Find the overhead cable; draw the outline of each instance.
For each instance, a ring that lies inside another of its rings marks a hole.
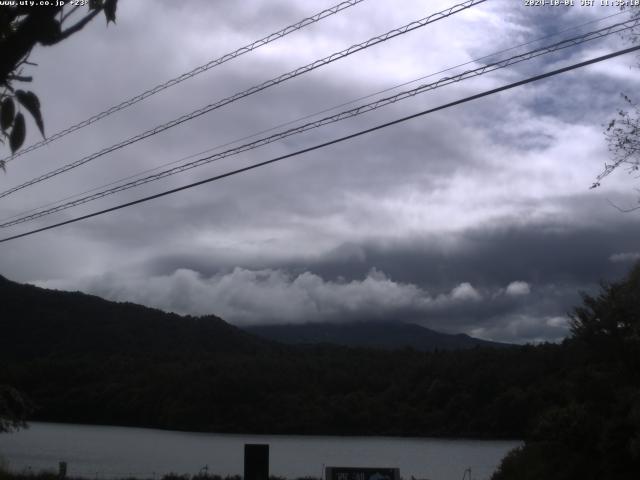
[[[32,213],[68,200],[74,199],[84,195],[122,183],[169,166],[178,164],[188,160],[244,141],[317,116],[377,96],[440,74],[448,72],[467,65],[478,63],[482,61],[544,40],[549,38],[556,37],[563,33],[580,29],[586,26],[606,20],[626,13],[624,10],[615,13],[566,28],[548,35],[541,37],[489,54],[413,79],[336,105],[270,127],[235,139],[180,158],[127,176],[59,199],[0,219],[0,223]]]
[[[474,95],[433,108],[410,115],[363,130],[287,154],[192,183],[119,205],[37,229],[0,239],[0,243],[6,242],[63,226],[139,204],[198,186],[209,183],[242,173],[283,160],[339,143],[394,125],[435,112],[443,110],[491,95],[544,79],[626,54],[640,50],[640,45],[638,45],[555,70]]]
[[[190,71],[147,90],[135,96],[54,134],[15,153],[0,160],[8,163],[18,157],[55,141],[69,134],[94,123],[112,114],[129,107],[151,96],[197,75],[259,48],[292,33],[364,1],[365,0],[347,0],[315,14],[231,52],[197,67]]]
[[[568,39],[471,70],[466,71],[454,76],[445,77],[435,82],[421,85],[415,88],[314,121],[217,153],[135,180],[119,185],[46,209],[12,220],[0,223],[0,228],[6,228],[30,221],[114,194],[177,174],[216,161],[263,146],[270,143],[326,125],[357,116],[378,109],[419,94],[482,75],[548,54],[629,29],[640,25],[640,19],[624,22]]]
[[[469,0],[415,21],[385,33],[313,62],[226,98],[200,108],[171,121],[153,128],[109,147],[53,170],[0,193],[0,199],[15,192],[66,172],[112,152],[191,120],[226,105],[301,75],[365,49],[384,42],[465,10],[479,4],[483,3],[488,0]]]

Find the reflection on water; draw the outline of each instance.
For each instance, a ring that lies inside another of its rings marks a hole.
[[[7,461],[12,470],[56,470],[59,460],[68,462],[68,474],[96,478],[127,476],[154,478],[166,473],[196,474],[206,465],[209,473],[232,475],[243,473],[243,447],[245,443],[268,443],[270,447],[270,471],[272,475],[294,478],[305,476],[322,477],[324,466],[399,467],[403,479],[414,477],[433,480],[460,480],[466,468],[471,468],[473,478],[479,480],[488,478],[508,451],[520,442],[376,437],[351,437],[211,434],[134,428],[43,423],[32,423],[30,429],[16,433],[0,435],[0,455]]]

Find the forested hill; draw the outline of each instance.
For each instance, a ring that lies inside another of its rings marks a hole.
[[[254,336],[213,317],[182,317],[137,305],[111,302],[81,293],[53,291],[0,279],[0,385],[10,385],[29,396],[38,407],[33,419],[52,421],[146,426],[199,431],[273,433],[431,435],[497,437],[521,437],[532,414],[547,405],[534,383],[550,375],[552,367],[562,361],[563,352],[557,347],[540,348],[526,347],[430,352],[410,350],[357,349],[327,345],[300,347],[284,345]]]
[[[15,283],[0,276],[0,347],[5,355],[29,358],[44,357],[51,355],[105,354],[136,355],[148,353],[174,355],[178,352],[203,352],[248,351],[267,347],[270,343],[232,326],[215,316],[185,317],[130,303],[111,302],[98,297],[77,292],[64,292]]]
[[[384,322],[320,323],[273,325],[260,325],[245,327],[246,331],[265,338],[292,345],[329,344],[353,347],[379,348],[389,350],[401,349],[409,347],[421,351],[450,350],[466,349],[478,347],[508,347],[512,345],[476,339],[465,334],[447,334],[435,331],[415,324],[388,321]]]
[[[506,345],[473,338],[463,334],[454,335],[441,333],[413,324],[390,322],[252,326],[241,330],[212,315],[201,317],[181,316],[131,303],[120,303],[81,293],[52,290],[15,283],[0,276],[0,323],[5,339],[13,338],[17,341],[3,346],[10,352],[27,356],[48,354],[54,351],[118,353],[118,354],[151,352],[172,354],[181,351],[243,351],[249,349],[273,347],[271,340],[287,344],[329,344],[353,347],[380,348],[389,350],[409,347],[422,351],[467,349],[477,347],[501,347]]]

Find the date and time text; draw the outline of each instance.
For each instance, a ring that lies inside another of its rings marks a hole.
[[[640,0],[524,0],[524,6],[539,6],[543,7],[547,6],[581,6],[585,7],[598,6],[631,7],[640,7]]]

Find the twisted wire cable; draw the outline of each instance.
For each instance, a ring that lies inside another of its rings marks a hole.
[[[0,223],[35,212],[44,208],[106,188],[182,162],[258,136],[317,116],[355,103],[364,100],[380,95],[434,76],[454,70],[458,68],[472,64],[551,38],[567,32],[576,30],[595,23],[599,23],[610,18],[622,15],[624,11],[619,12],[566,28],[554,33],[541,37],[464,62],[424,76],[383,89],[313,113],[302,116],[236,139],[186,156],[139,172],[81,192],[67,196],[57,200],[0,219]]]
[[[623,22],[527,52],[449,77],[445,77],[435,82],[421,85],[415,88],[314,121],[239,146],[181,165],[123,184],[47,209],[9,221],[0,224],[0,228],[5,228],[33,220],[95,200],[186,171],[191,169],[266,145],[293,135],[301,133],[378,109],[419,94],[482,75],[564,49],[572,47],[630,29],[640,25],[640,18]]]
[[[112,114],[129,107],[151,96],[197,75],[259,48],[292,33],[366,0],[347,0],[304,19],[231,52],[197,67],[190,71],[147,90],[106,110],[58,132],[11,155],[0,160],[8,163],[18,157],[55,141],[69,134],[94,123]]]
[[[0,193],[0,199],[13,193],[78,167],[107,154],[159,133],[203,115],[211,111],[286,81],[370,47],[384,42],[460,12],[473,6],[483,3],[488,0],[468,0],[462,3],[453,6],[424,18],[412,22],[361,43],[350,46],[346,49],[313,62],[226,98],[200,108],[188,114],[134,136],[128,139],[58,168]]]
[[[277,157],[188,184],[122,204],[50,225],[0,239],[0,243],[6,242],[63,226],[143,203],[182,191],[229,177],[297,156],[358,137],[423,116],[492,95],[524,85],[584,67],[626,54],[640,50],[640,45],[617,51],[535,76],[476,94],[442,105],[422,111],[340,137]]]

